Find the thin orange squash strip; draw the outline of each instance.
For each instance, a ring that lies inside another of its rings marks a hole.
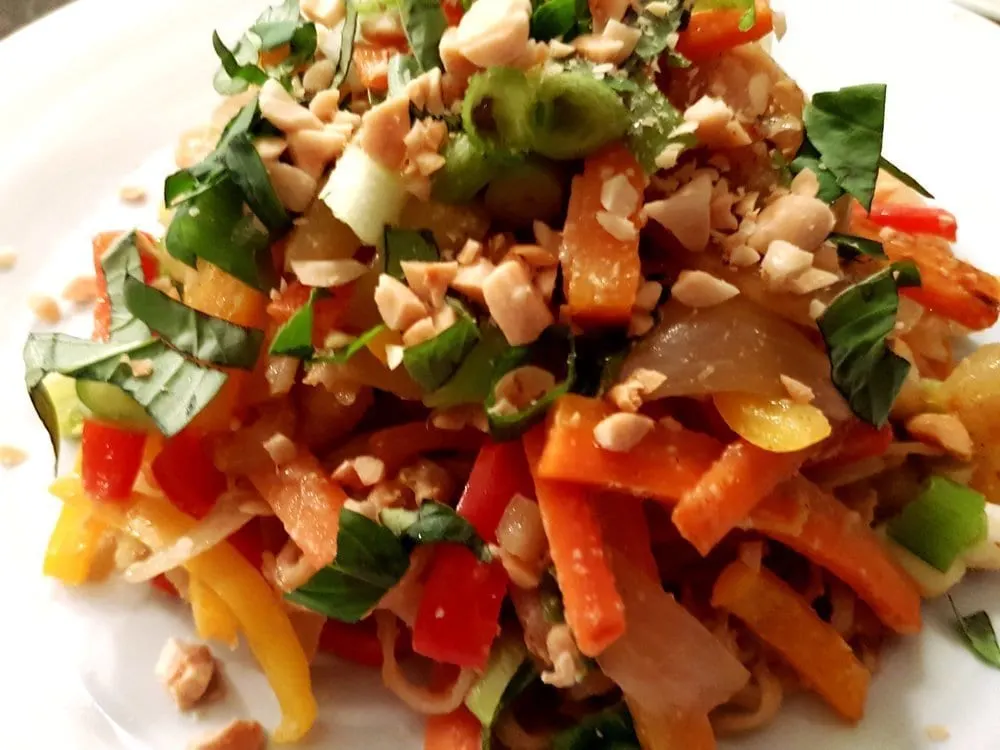
[[[712,605],[730,612],[745,623],[758,637],[781,654],[810,686],[832,707],[845,718],[856,722],[862,717],[871,674],[857,658],[850,647],[831,625],[821,620],[805,600],[786,584],[767,570],[756,571],[737,559],[722,572],[713,589]]]
[[[645,173],[630,151],[623,144],[615,144],[586,159],[583,174],[573,179],[563,238],[562,265],[568,308],[574,320],[594,324],[626,323],[630,319],[640,281],[640,267],[638,231],[633,238],[619,239],[608,232],[598,219],[599,214],[606,213],[601,198],[605,182],[617,175],[624,175],[640,198],[629,220],[636,223],[646,182]]]
[[[611,452],[600,448],[594,441],[594,428],[606,417],[613,413],[613,408],[599,400],[575,395],[561,397],[552,410],[544,450],[538,469],[541,478],[577,483],[597,488],[621,491],[673,504],[686,492],[695,486],[721,453],[723,447],[712,437],[676,426],[670,427],[659,425],[628,453]]]
[[[806,456],[805,452],[785,453],[771,453],[740,439],[727,446],[722,455],[702,477],[698,483],[682,497],[672,516],[673,522],[682,535],[703,555],[707,555],[730,531],[738,526],[761,500],[773,491],[778,484],[792,476],[801,466]]]
[[[921,629],[920,594],[916,583],[888,555],[878,538],[860,516],[807,480],[797,476],[780,487],[752,511],[745,526],[782,543],[833,573],[857,593],[884,623],[901,634],[916,633]]]
[[[523,437],[524,447],[535,484],[537,500],[560,590],[563,595],[566,620],[582,653],[594,658],[625,633],[624,606],[606,557],[600,525],[588,491],[578,486],[541,479],[538,473],[538,463],[544,441],[544,427],[538,426]]]

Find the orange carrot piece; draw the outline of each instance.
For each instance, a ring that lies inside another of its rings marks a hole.
[[[326,465],[333,471],[344,460],[361,455],[371,455],[385,462],[387,473],[392,474],[408,462],[421,455],[438,451],[459,451],[467,453],[475,453],[486,437],[482,432],[470,427],[459,430],[448,430],[437,428],[422,421],[398,425],[355,437],[326,457]]]
[[[195,281],[185,286],[184,301],[188,306],[205,313],[245,327],[263,328],[268,300],[266,295],[231,276],[212,264],[199,260]]]
[[[248,475],[250,480],[281,521],[289,535],[302,550],[307,560],[318,568],[330,563],[336,556],[340,512],[347,498],[340,486],[329,480],[319,461],[309,452],[301,448],[294,460],[279,467],[272,465],[257,469]]]
[[[701,478],[699,482],[684,495],[673,512],[672,519],[679,532],[703,555],[707,555],[728,533],[739,525],[757,504],[799,469],[805,458],[805,452],[771,453],[740,439],[727,446],[722,455]]]
[[[782,543],[833,573],[859,595],[885,624],[902,634],[916,633],[921,629],[920,594],[915,582],[889,557],[879,539],[858,514],[807,480],[797,476],[780,487],[751,512],[746,526]]]
[[[605,494],[594,498],[594,503],[601,526],[604,539],[607,547],[621,554],[636,568],[655,580],[659,579],[658,566],[652,552],[652,545],[650,529],[640,500],[627,495]]]
[[[574,482],[593,487],[622,491],[672,504],[696,484],[721,453],[722,447],[714,438],[676,426],[670,427],[659,425],[641,442],[626,454],[604,450],[595,443],[593,430],[603,419],[613,413],[613,408],[599,400],[568,394],[558,401],[550,414],[545,448],[539,466],[539,476],[546,479]]]
[[[646,180],[643,170],[629,150],[618,143],[586,159],[583,174],[573,179],[563,239],[562,265],[565,289],[569,311],[573,319],[583,323],[598,324],[626,323],[630,319],[640,280],[640,266],[638,233],[634,238],[622,240],[613,236],[598,222],[597,214],[604,211],[601,201],[602,188],[610,176],[623,174],[641,197]],[[633,223],[637,220],[641,199],[630,218]]]
[[[388,64],[391,57],[405,51],[405,45],[377,45],[358,41],[353,48],[353,64],[361,84],[365,88],[376,93],[383,93],[388,91]]]
[[[588,492],[579,486],[541,479],[537,470],[545,439],[543,427],[538,426],[523,437],[526,454],[534,481],[538,504],[560,590],[563,595],[566,620],[575,637],[581,652],[594,658],[625,633],[624,606],[606,557],[600,525]]]
[[[781,654],[810,686],[835,710],[850,721],[857,721],[862,717],[871,674],[857,658],[850,647],[833,627],[820,619],[807,602],[782,580],[765,569],[755,571],[738,559],[730,564],[720,575],[713,590],[712,605],[730,612],[745,623],[758,637]]]
[[[466,707],[462,706],[451,714],[430,716],[426,720],[424,740],[424,750],[480,750],[482,746],[482,735],[483,729],[481,723]]]
[[[648,710],[637,702],[626,697],[626,701],[634,721],[636,732],[643,750],[713,750],[717,747],[714,732],[706,714],[674,712],[657,712]]]
[[[774,29],[774,20],[772,11],[767,0],[756,0],[756,21],[750,29],[744,31],[739,29],[739,23],[744,11],[737,9],[711,10],[693,13],[686,28],[679,35],[676,51],[693,62],[698,62],[721,54],[738,46],[756,41],[764,37]]]

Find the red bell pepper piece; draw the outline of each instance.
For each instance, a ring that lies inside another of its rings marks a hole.
[[[124,233],[119,231],[98,233],[92,240],[94,266],[97,280],[98,294],[94,310],[95,324],[93,338],[100,341],[107,341],[110,335],[111,313],[111,304],[107,289],[107,283],[100,260],[110,248]],[[157,277],[159,270],[159,265],[155,256],[148,252],[140,250],[140,257],[144,279],[149,282]],[[150,236],[144,233],[144,237],[151,243],[156,241]]]
[[[381,649],[373,619],[366,620],[352,625],[329,618],[324,626],[320,636],[319,647],[321,651],[354,663],[380,669],[383,660]]]
[[[129,498],[141,467],[147,435],[143,432],[137,432],[94,420],[84,420],[82,438],[82,482],[84,490],[93,498],[101,501],[118,502]]]
[[[420,604],[413,632],[413,647],[415,652],[440,662],[481,669],[487,664],[491,645],[499,630],[499,614],[506,591],[508,577],[500,561],[483,563],[467,547],[443,543],[435,553]]]
[[[486,542],[496,543],[496,528],[512,497],[516,494],[534,497],[534,486],[520,441],[497,443],[487,441],[481,448],[473,467],[467,484],[456,511],[472,524]]]
[[[188,515],[201,519],[210,512],[217,499],[227,488],[226,476],[216,468],[202,438],[194,434],[184,431],[167,440],[162,449],[152,463],[153,474],[164,493],[174,506]]]
[[[313,323],[312,342],[314,347],[320,348],[328,335],[342,325],[345,316],[349,309],[353,295],[353,283],[329,291],[330,295],[316,301],[313,306]],[[312,290],[295,280],[267,306],[267,314],[278,324],[284,324],[301,308],[308,302]]]
[[[957,218],[947,210],[935,206],[876,202],[867,216],[872,222],[880,226],[889,227],[908,234],[925,234],[937,236],[952,242],[957,240]]]
[[[430,716],[426,720],[423,750],[479,750],[483,745],[482,735],[483,728],[479,721],[464,705],[450,714]]]

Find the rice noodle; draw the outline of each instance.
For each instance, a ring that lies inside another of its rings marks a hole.
[[[733,710],[730,703],[711,715],[711,722],[714,730],[719,734],[731,734],[742,733],[757,729],[772,721],[780,709],[783,700],[784,690],[780,680],[770,669],[763,658],[751,666],[752,683],[747,687],[757,693],[756,708],[749,711]]]
[[[429,546],[420,546],[412,552],[410,565],[405,575],[379,602],[378,608],[392,613],[410,627],[414,624],[422,595],[423,591],[422,576],[431,558],[433,547]]]
[[[465,668],[461,669],[453,683],[443,690],[435,690],[413,683],[403,672],[397,661],[395,651],[398,633],[398,618],[390,612],[380,610],[374,613],[383,658],[382,675],[384,684],[409,707],[418,712],[427,715],[441,715],[450,713],[462,705],[465,697],[477,678],[475,671]]]
[[[241,504],[254,499],[254,494],[246,490],[232,490],[222,495],[211,512],[187,533],[156,551],[144,560],[132,563],[124,572],[124,579],[131,583],[143,583],[180,566],[224,541],[251,520],[254,516],[241,510]]]

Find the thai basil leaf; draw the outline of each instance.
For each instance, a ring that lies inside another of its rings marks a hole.
[[[479,330],[475,321],[461,305],[455,302],[450,302],[456,313],[456,322],[433,338],[420,344],[406,348],[403,357],[403,363],[411,377],[426,391],[434,391],[450,379],[461,363],[479,339]]]
[[[805,108],[803,118],[809,142],[819,154],[823,165],[834,175],[839,186],[859,201],[866,210],[870,210],[881,157],[885,116],[886,88],[885,84],[867,84],[843,88],[837,91],[817,93]]]
[[[502,333],[495,325],[484,325],[480,331],[480,340],[464,359],[450,380],[437,390],[424,398],[425,405],[431,408],[443,408],[465,404],[483,404],[490,393],[491,385],[503,374],[525,363],[530,355],[530,347],[511,347]]]
[[[675,135],[673,131],[684,122],[683,116],[658,89],[655,84],[647,79],[640,79],[636,89],[623,97],[630,114],[630,123],[627,135],[629,147],[647,174],[654,174],[658,168],[656,164],[657,157],[671,144],[679,144],[685,148],[695,145],[697,139],[691,134]]]
[[[248,206],[267,228],[272,231],[279,231],[287,228],[291,220],[275,192],[265,167],[248,134],[242,133],[230,138],[223,156],[223,163],[229,174],[230,178],[240,189]]]
[[[300,308],[277,330],[270,345],[269,354],[273,356],[288,356],[303,359],[308,359],[312,357],[314,351],[312,341],[314,322],[314,306],[317,300],[327,296],[327,292],[322,289],[312,289],[306,303]]]
[[[641,13],[637,21],[638,27],[642,33],[633,53],[632,68],[637,61],[643,65],[656,61],[662,54],[670,49],[670,42],[681,27],[686,14],[685,3],[676,3],[674,7],[663,16],[659,16],[645,11]],[[690,63],[674,53],[678,59],[679,67],[686,67]]]
[[[882,243],[867,238],[834,232],[829,235],[827,239],[835,244],[840,257],[847,260],[855,259],[862,255],[878,259],[887,259]]]
[[[442,66],[438,50],[441,38],[447,27],[447,22],[441,7],[440,0],[400,0],[400,10],[406,35],[413,55],[423,72]]]
[[[141,256],[139,250],[139,235],[135,231],[123,236],[112,245],[100,260],[102,272],[106,280],[106,287],[111,310],[110,339],[116,342],[144,340],[150,338],[150,329],[129,312],[125,298],[125,288],[127,280],[134,277],[142,278]]]
[[[256,223],[254,216],[244,213],[244,194],[230,178],[225,177],[179,207],[169,227],[166,237],[166,246],[170,255],[193,267],[198,258],[202,258],[250,286],[260,290],[270,290],[273,271],[270,265],[270,235]]]
[[[317,352],[311,361],[318,363],[325,363],[344,364],[367,347],[368,344],[388,329],[384,324],[378,324],[360,335],[347,346],[331,351]]]
[[[424,502],[417,511],[394,508],[387,508],[379,514],[383,524],[399,537],[415,544],[432,544],[446,542],[460,544],[467,547],[474,552],[481,561],[488,563],[493,559],[486,544],[471,523],[461,516],[448,506],[437,502]]]
[[[304,585],[285,596],[289,601],[343,622],[353,623],[360,621],[405,574],[409,566],[409,557],[401,541],[388,529],[360,514],[345,509],[341,511],[337,542],[337,555],[335,561],[323,568]]]
[[[910,175],[897,167],[884,157],[882,157],[879,164],[880,168],[884,170],[906,185],[925,197],[933,199],[933,195]]]
[[[296,33],[301,26],[308,25],[301,17],[299,4],[298,0],[285,0],[283,4],[270,7],[261,14],[250,30],[254,34],[260,39],[260,47],[264,50],[271,50],[286,44],[291,44]]]
[[[42,383],[45,375],[54,372],[76,379],[107,383],[118,386],[136,401],[152,419],[164,435],[171,436],[182,430],[215,396],[227,380],[225,373],[192,362],[157,339],[119,343],[94,342],[58,334],[40,334],[30,336],[24,350],[26,386],[38,413],[54,441],[58,434],[57,425],[52,421],[54,410]],[[148,360],[152,366],[151,375],[137,378],[125,360],[126,355],[130,360]]]
[[[822,162],[820,154],[806,138],[799,152],[789,166],[792,173],[797,174],[806,169],[810,169],[817,178],[819,185],[817,197],[824,202],[831,204],[838,200],[845,192],[838,183],[837,178]]]
[[[951,596],[947,596],[956,618],[955,625],[956,629],[970,649],[986,663],[996,668],[1000,668],[1000,645],[998,645],[997,637],[989,616],[986,612],[981,610],[969,615],[964,616],[960,614]]]
[[[572,36],[578,25],[578,0],[548,0],[535,7],[530,20],[530,38],[540,41],[547,41],[559,37],[564,39]]]
[[[399,280],[404,280],[404,275],[401,265],[402,261],[436,261],[440,259],[440,254],[432,233],[427,230],[420,230],[402,229],[387,227],[384,236],[385,260],[385,273]]]
[[[333,81],[332,88],[338,88],[346,80],[350,72],[353,59],[354,44],[358,23],[358,11],[354,3],[348,0],[346,8],[344,23],[341,33],[340,51]]]
[[[919,272],[913,262],[893,263],[882,271],[847,289],[834,299],[817,322],[825,343],[831,364],[831,375],[833,383],[859,418],[877,427],[883,425],[909,371],[910,363],[887,348],[886,339],[894,329],[899,300],[898,288],[920,284]]]
[[[404,92],[407,84],[421,74],[420,64],[412,54],[396,54],[390,58],[388,65],[388,94],[390,98],[394,97]]]
[[[125,280],[124,302],[129,312],[177,350],[201,361],[225,367],[252,369],[257,361],[263,340],[263,331],[239,326],[222,319],[210,316],[190,308],[134,277]]]
[[[212,41],[213,47],[222,64],[213,80],[214,89],[223,96],[235,95],[244,91],[251,85],[262,85],[268,78],[266,72],[257,65],[259,58],[259,49],[253,40],[246,35],[241,38],[234,50],[230,50],[224,43],[218,33],[214,31]]]
[[[485,403],[491,436],[495,439],[503,441],[515,439],[540,421],[554,402],[571,391],[576,381],[576,363],[577,357],[575,340],[570,334],[565,379],[528,407],[514,414],[499,414],[495,412],[496,399],[495,386],[506,372],[496,372],[494,381],[491,385],[489,394]],[[550,348],[550,343],[544,336],[532,348],[543,349]]]
[[[639,745],[631,716],[624,704],[608,708],[586,717],[576,726],[558,733],[553,739],[552,750],[597,750],[634,748],[638,749]]]

